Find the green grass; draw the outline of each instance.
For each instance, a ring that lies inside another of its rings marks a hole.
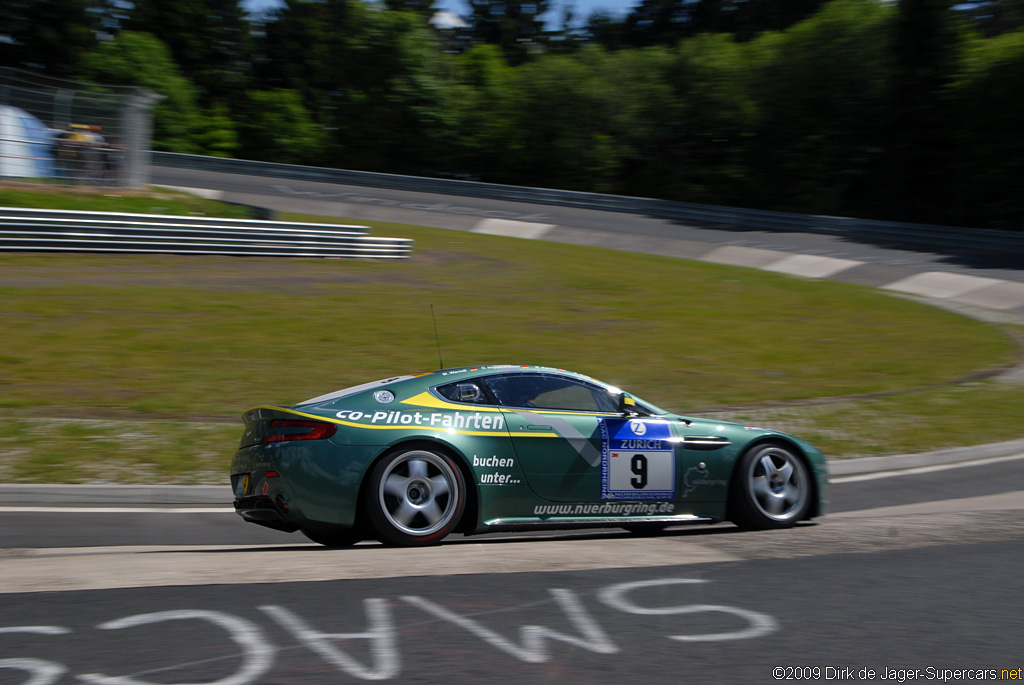
[[[251,208],[204,199],[188,194],[156,188],[144,191],[111,188],[98,191],[94,188],[67,187],[56,193],[52,188],[28,186],[14,186],[6,184],[0,187],[0,207],[9,207],[91,211],[126,212],[130,213],[211,216],[235,218],[252,218]]]
[[[183,484],[224,484],[228,461],[240,434],[240,424],[178,421],[147,421],[111,419],[31,418],[4,412],[0,429],[0,468],[6,482],[27,482]]]
[[[534,363],[574,369],[620,385],[659,405],[685,413],[702,413],[728,406],[769,405],[816,398],[881,394],[885,397],[833,405],[789,408],[760,422],[788,424],[835,456],[916,451],[1024,436],[1024,388],[1019,384],[957,385],[973,375],[1018,361],[1019,348],[1005,330],[910,301],[843,283],[803,280],[759,271],[598,249],[372,222],[373,234],[414,238],[414,258],[404,261],[226,259],[211,257],[68,255],[0,255],[0,317],[5,331],[0,354],[0,468],[7,481],[222,482],[239,431],[238,414],[255,404],[289,404],[351,384],[439,367],[430,308],[434,306],[445,364]]]
[[[806,281],[756,271],[617,252],[426,229],[404,229],[417,237],[416,257],[408,262],[286,261],[178,257],[57,255],[23,257],[0,254],[0,315],[9,334],[0,363],[0,406],[67,415],[232,416],[253,403],[289,403],[364,380],[439,367],[429,307],[434,304],[445,365],[525,362],[576,369],[630,389],[659,405],[682,409],[895,391],[949,381],[1014,360],[1017,347],[999,330],[950,313],[846,284]]]
[[[718,412],[709,415],[722,419],[788,431],[808,439],[832,458],[908,454],[1024,438],[1024,382],[987,381],[960,384],[880,398],[838,403]]]

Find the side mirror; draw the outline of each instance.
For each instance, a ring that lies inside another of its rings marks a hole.
[[[626,415],[632,415],[637,414],[635,401],[625,393],[619,393],[618,409],[619,413]]]

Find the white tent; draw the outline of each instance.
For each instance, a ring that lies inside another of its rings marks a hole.
[[[55,168],[52,147],[58,131],[48,128],[37,118],[19,108],[0,105],[0,177],[15,177],[34,178],[51,177],[55,175]]]

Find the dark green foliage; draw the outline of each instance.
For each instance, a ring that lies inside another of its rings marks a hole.
[[[1024,230],[1024,139],[1020,131],[1024,118],[1024,98],[1020,92],[1024,80],[1024,29],[994,39],[971,41],[966,51],[963,71],[951,91],[952,118],[963,125],[957,127],[949,155],[963,171],[950,177],[950,223],[965,225],[976,224],[980,216],[992,227]]]
[[[477,43],[500,46],[510,64],[514,66],[524,63],[532,52],[541,50],[544,34],[544,20],[542,16],[547,12],[549,5],[548,0],[467,0],[473,10],[469,21],[473,28],[473,37]]]
[[[390,10],[395,11],[412,12],[417,14],[427,20],[436,12],[436,0],[384,0],[384,5]]]
[[[276,90],[272,91],[254,91],[246,94],[243,117],[238,124],[240,149],[238,154],[245,159],[259,160],[293,164],[319,164],[322,160],[321,154],[327,139],[326,131],[312,119],[308,111],[303,107],[300,94],[293,90]]]
[[[427,22],[431,0],[388,0],[382,5],[353,0],[292,0],[258,17],[243,16],[238,0],[138,0],[10,0],[0,7],[0,55],[6,64],[33,66],[111,84],[144,85],[167,96],[155,112],[155,148],[294,163],[633,195],[721,205],[1024,230],[1024,140],[1019,131],[1024,115],[1024,0],[959,3],[948,0],[743,0],[643,0],[624,20],[597,13],[584,25],[556,31],[543,27],[547,2],[473,0],[468,26],[434,30]]]
[[[250,46],[249,24],[239,0],[133,0],[133,8],[128,14],[127,28],[152,34],[168,46],[174,60],[185,75],[197,86],[202,105],[209,106],[216,102],[229,103],[240,97],[247,87]]]
[[[826,0],[641,0],[620,23],[599,14],[592,18],[592,34],[597,43],[616,50],[622,43],[636,47],[659,45],[673,45],[681,40],[705,33],[724,33],[732,35],[739,41],[747,41],[766,31],[783,30],[810,16],[824,5]]]
[[[53,76],[67,77],[74,74],[82,54],[96,43],[94,32],[95,16],[90,10],[97,4],[96,0],[3,0],[0,4],[0,65],[41,71]]]
[[[961,31],[958,19],[950,9],[955,0],[902,0],[893,29],[892,50],[892,77],[883,115],[887,117],[890,136],[884,141],[887,152],[883,201],[899,220],[941,222],[946,209],[950,165],[956,162],[950,158],[950,140],[958,123],[953,120],[947,89],[954,79],[960,58]]]
[[[870,199],[877,176],[890,160],[883,142],[892,134],[886,114],[890,109],[892,74],[892,12],[880,4],[845,0],[830,3],[823,11],[780,35],[761,41],[760,67],[749,88],[759,107],[757,134],[750,147],[750,165],[757,170],[757,181],[747,190],[750,204],[784,210],[835,214],[837,206],[845,208],[842,213],[861,214],[871,211]]]

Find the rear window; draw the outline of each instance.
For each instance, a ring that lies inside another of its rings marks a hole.
[[[364,391],[391,384],[400,381],[411,379],[413,376],[405,375],[407,376],[399,376],[354,386],[316,397],[300,402],[297,406],[323,403],[356,394]]]

